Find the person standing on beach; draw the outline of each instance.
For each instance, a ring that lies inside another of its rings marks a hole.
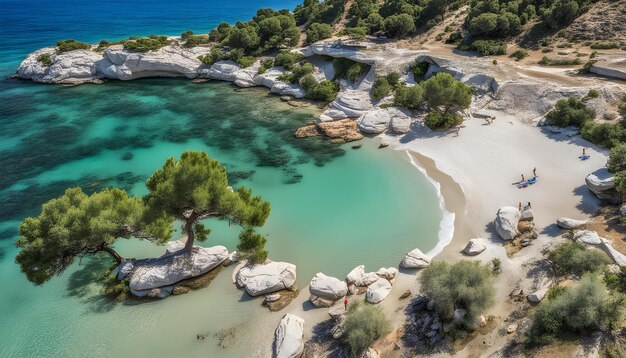
[[[518,210],[521,211],[522,211],[522,205],[520,201],[519,203]]]
[[[523,174],[521,174],[521,182],[524,182],[525,180],[525,178]]]
[[[344,298],[344,308],[347,312],[348,306],[348,302],[347,298],[348,297]]]
[[[584,157],[586,154],[586,148],[583,148],[582,151],[582,156]]]
[[[537,177],[536,172],[536,168],[534,168],[533,171],[533,176],[536,177]]]
[[[529,201],[527,205],[528,209],[531,209],[531,204]]]

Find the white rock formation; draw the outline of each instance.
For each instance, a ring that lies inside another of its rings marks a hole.
[[[384,267],[379,269],[376,273],[379,277],[384,278],[393,283],[398,275],[398,271],[399,270],[394,267],[384,268]]]
[[[392,288],[392,284],[388,280],[383,278],[379,278],[376,282],[372,283],[367,289],[365,296],[366,301],[370,303],[375,304],[382,302],[389,294]]]
[[[477,255],[481,253],[486,250],[486,246],[482,242],[481,244],[482,239],[470,239],[463,251],[466,255],[473,256]]]
[[[610,241],[605,239],[606,240],[602,240],[602,242],[599,246],[600,248],[604,250],[607,254],[617,265],[622,266],[626,266],[626,255],[625,255],[618,251],[611,245]]]
[[[332,307],[336,301],[335,299],[329,299],[321,297],[314,295],[310,295],[309,300],[315,307]]]
[[[520,219],[520,213],[518,209],[510,206],[506,206],[499,209],[497,216],[494,222],[496,231],[500,237],[504,240],[508,241],[513,239],[519,235],[519,231],[517,230],[517,226]]]
[[[352,270],[348,273],[345,279],[348,285],[354,284],[365,275],[364,265],[359,265]]]
[[[574,239],[584,244],[593,245],[597,245],[601,244],[603,240],[595,231],[587,230],[577,232],[574,236]]]
[[[400,267],[405,268],[415,269],[424,268],[428,266],[431,261],[429,257],[423,253],[417,248],[407,253],[400,263]]]
[[[527,208],[523,210],[520,215],[520,221],[531,221],[535,218],[534,217],[532,210],[529,208]]]
[[[228,250],[222,245],[207,248],[199,247],[194,247],[191,254],[183,253],[167,254],[159,258],[148,260],[139,264],[135,263],[135,267],[131,275],[129,286],[131,290],[136,292],[171,285],[185,279],[201,275],[213,269],[223,262],[228,256]]]
[[[373,107],[369,93],[364,91],[356,90],[348,90],[341,94],[331,103],[330,108],[325,111],[320,117],[320,121],[328,121],[347,118],[357,118],[363,115],[372,109]]]
[[[609,172],[607,168],[601,168],[588,175],[585,180],[587,186],[599,199],[614,203],[618,203],[620,198],[615,189],[614,174]]]
[[[273,346],[273,358],[297,358],[302,356],[304,349],[304,319],[292,314],[285,314],[281,320],[275,332]]]
[[[394,107],[389,108],[391,114],[390,129],[393,133],[400,134],[407,133],[410,129],[412,121],[412,117],[410,111],[400,108]]]
[[[236,73],[240,70],[240,66],[236,63],[232,61],[228,60],[220,61],[213,64],[206,73],[206,77],[213,79],[233,82],[237,79]]]
[[[250,296],[257,296],[290,288],[295,284],[296,278],[296,266],[292,264],[284,262],[270,262],[268,263],[242,267],[236,274],[236,282],[238,287],[244,287]]]
[[[93,82],[102,77],[97,71],[96,62],[102,59],[102,55],[89,50],[79,50],[71,51],[55,55],[55,48],[46,48],[30,53],[20,65],[17,72],[18,78],[29,79],[35,82],[48,83],[53,83],[76,84],[86,82]],[[46,66],[37,60],[41,55],[46,55],[50,57],[53,62],[50,66]]]
[[[412,119],[409,111],[407,110],[395,107],[391,107],[387,108],[374,110],[364,113],[357,121],[359,130],[362,132],[372,134],[378,134],[390,130],[396,133],[405,133],[409,131]]]
[[[348,290],[346,282],[333,277],[328,276],[322,273],[317,273],[312,279],[309,285],[309,292],[313,295],[323,298],[333,300],[337,300],[343,297],[347,294]]]
[[[565,229],[575,229],[587,224],[587,220],[578,220],[569,218],[561,217],[562,218],[558,218],[556,222],[559,227]]]
[[[546,286],[542,288],[531,294],[527,296],[528,301],[534,303],[538,303],[542,301],[549,289],[549,288],[550,287]]]

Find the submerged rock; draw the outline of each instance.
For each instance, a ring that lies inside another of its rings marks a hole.
[[[496,218],[494,222],[496,231],[500,237],[504,240],[508,241],[513,239],[519,235],[519,232],[517,228],[518,223],[520,219],[520,213],[518,209],[510,206],[506,206],[499,209]]]
[[[328,276],[322,273],[317,273],[310,282],[309,287],[309,292],[313,295],[326,299],[333,300],[337,300],[343,297],[347,294],[348,290],[346,282],[333,277]]]
[[[295,284],[296,278],[296,266],[292,264],[284,262],[270,262],[268,263],[242,267],[236,274],[236,282],[238,287],[244,287],[248,294],[252,296],[258,296],[290,288]]]
[[[480,239],[471,239],[463,250],[463,251],[466,255],[473,256],[477,255],[481,253],[486,250],[486,246],[479,241]]]
[[[285,314],[281,320],[274,334],[273,351],[273,358],[296,358],[302,356],[304,349],[304,342],[303,338],[304,332],[304,319],[292,314]]]
[[[405,268],[415,269],[424,268],[428,266],[431,261],[429,257],[423,253],[417,248],[407,253],[400,263],[400,267]]]
[[[579,220],[562,217],[558,218],[556,222],[558,227],[565,229],[575,229],[587,224],[587,220]]]

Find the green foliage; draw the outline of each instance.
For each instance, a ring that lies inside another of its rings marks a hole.
[[[311,99],[329,102],[335,99],[339,91],[339,86],[334,82],[326,80],[319,83],[314,86],[306,91],[306,96]]]
[[[590,120],[585,122],[581,128],[581,133],[583,138],[595,144],[608,148],[612,148],[620,143],[626,141],[626,129],[621,123],[598,123]]]
[[[603,252],[596,250],[586,249],[586,247],[576,242],[567,242],[559,245],[549,253],[548,258],[552,263],[557,275],[563,276],[571,274],[580,275],[587,272],[601,271],[610,261],[607,255]]]
[[[550,58],[546,56],[543,56],[541,60],[540,59],[539,64],[547,66],[564,66],[579,65],[583,62],[578,58],[572,59],[563,58],[565,59],[556,58],[558,59],[552,58]]]
[[[288,71],[292,69],[293,65],[301,61],[305,57],[300,53],[288,51],[282,51],[275,57],[274,62],[274,66],[281,66]]]
[[[385,77],[390,85],[393,87],[397,86],[399,82],[400,77],[400,73],[396,72],[391,72]]]
[[[492,272],[494,274],[499,274],[501,271],[501,260],[498,258],[494,258],[491,260]]]
[[[266,261],[268,254],[264,247],[267,240],[266,240],[264,236],[255,232],[250,228],[248,228],[239,235],[239,242],[237,246],[237,254],[239,259],[242,259],[254,264],[263,263]]]
[[[582,126],[586,121],[594,119],[596,115],[595,110],[586,106],[585,103],[580,100],[573,97],[566,99],[562,99],[557,101],[554,109],[549,112],[546,116],[546,118],[549,124],[562,127],[574,125],[575,126]]]
[[[607,293],[606,286],[596,275],[587,274],[574,286],[568,288],[551,299],[544,300],[538,307],[531,326],[527,334],[527,343],[531,345],[541,345],[550,343],[561,334],[567,331],[572,332],[580,332],[586,330],[594,330],[604,327],[611,329],[617,329],[621,325],[624,315],[624,309],[626,305],[626,300],[623,295]]]
[[[226,56],[224,52],[221,48],[217,47],[213,47],[208,54],[198,56],[198,59],[204,64],[209,66],[213,64],[226,58]]]
[[[380,307],[356,301],[349,306],[346,316],[345,329],[342,339],[347,343],[350,348],[352,356],[357,356],[375,340],[387,334],[391,331],[391,325]]]
[[[403,38],[412,33],[416,30],[415,24],[412,16],[405,14],[399,14],[390,16],[385,19],[384,24],[385,31],[392,37],[399,38]]]
[[[230,48],[240,49],[244,50],[247,54],[256,50],[260,47],[261,41],[258,33],[258,29],[250,23],[246,24],[239,22],[236,26],[232,27],[227,38],[225,40]]]
[[[343,36],[347,36],[351,39],[360,40],[362,40],[366,38],[367,31],[367,27],[356,27],[352,28],[345,28],[337,34]]]
[[[615,184],[615,188],[618,192],[622,194],[626,194],[626,171],[620,171],[615,175],[614,180]],[[620,220],[622,224],[623,223],[626,223],[626,217],[622,216]]]
[[[341,78],[345,78],[352,82],[356,82],[361,75],[369,69],[368,65],[353,61],[349,59],[345,58],[334,58],[333,61],[333,67],[335,71],[335,79]]]
[[[133,52],[145,52],[157,50],[170,44],[170,40],[165,36],[156,36],[152,36],[147,38],[139,38],[135,40],[128,40],[124,42],[124,49]]]
[[[245,68],[249,67],[254,64],[254,63],[256,60],[256,58],[251,56],[242,56],[236,61],[240,66],[241,68]]]
[[[393,89],[392,85],[389,82],[386,77],[378,77],[372,85],[371,94],[374,99],[379,100],[389,95]]]
[[[428,113],[425,119],[426,126],[432,130],[443,129],[447,129],[456,125],[462,124],[463,120],[461,116],[455,113],[448,113],[444,114],[440,112],[436,111],[432,111]]]
[[[314,87],[318,85],[318,82],[312,74],[307,74],[300,79],[299,84],[305,91],[307,93],[313,89]]]
[[[546,3],[546,6],[541,8],[542,18],[543,22],[550,28],[556,29],[571,23],[574,19],[586,11],[590,2],[589,0],[556,0],[550,3]]]
[[[380,14],[376,13],[371,13],[364,21],[366,29],[367,29],[367,33],[372,34],[383,30],[385,25],[385,21],[384,19]]]
[[[609,160],[607,162],[607,167],[611,172],[616,173],[626,170],[626,143],[621,143],[612,148],[609,156]]]
[[[599,95],[600,95],[598,91],[594,89],[590,89],[588,92],[588,95],[587,93],[586,98],[594,98],[594,99],[599,97]]]
[[[398,84],[395,91],[394,100],[394,105],[412,110],[415,110],[421,107],[423,103],[424,91],[422,87],[418,85],[409,87],[403,84]]]
[[[521,29],[521,20],[517,15],[509,12],[504,12],[500,14],[490,13],[484,13],[471,19],[470,22],[470,31],[474,36],[495,37],[507,37],[519,33]]]
[[[89,44],[81,42],[71,39],[67,40],[56,41],[58,42],[56,44],[58,52],[61,53],[76,50],[87,50],[91,48]]]
[[[303,25],[310,24],[315,22],[331,24],[335,23],[340,17],[344,10],[345,0],[305,0],[304,3],[297,6],[294,11],[294,15],[298,24]]]
[[[213,42],[222,42],[228,35],[230,31],[231,27],[231,25],[225,22],[223,22],[219,24],[217,28],[211,30],[209,34],[209,40]]]
[[[454,44],[458,45],[459,44],[463,41],[463,37],[462,33],[458,31],[453,31],[446,40],[445,43],[448,44]]]
[[[495,55],[506,55],[506,43],[501,41],[487,40],[476,40],[470,46],[471,50],[476,51],[482,56]]]
[[[528,52],[525,50],[518,50],[514,52],[508,57],[510,57],[515,58],[517,62],[518,61],[521,60],[528,56]]]
[[[612,273],[606,272],[604,276],[604,281],[606,285],[610,290],[625,294],[626,294],[626,266],[620,267],[620,271],[616,273]]]
[[[332,37],[333,31],[333,27],[327,24],[314,23],[309,26],[310,27],[306,30],[307,40],[308,43],[313,43],[325,39]]]
[[[413,73],[415,81],[420,82],[423,80],[429,68],[430,64],[427,62],[416,62],[410,67],[410,71]]]
[[[269,202],[262,201],[261,196],[253,196],[251,190],[242,186],[235,190],[229,187],[227,178],[226,169],[203,152],[183,152],[180,159],[168,158],[162,168],[157,170],[148,180],[146,184],[149,192],[143,199],[146,209],[147,232],[159,242],[163,243],[170,240],[172,233],[171,226],[176,218],[185,221],[184,230],[188,237],[186,249],[191,250],[195,237],[194,226],[200,218],[214,218],[220,220],[225,220],[246,227],[263,226],[270,212]]]
[[[288,72],[278,77],[279,80],[296,84],[299,83],[300,79],[307,75],[312,74],[314,70],[313,64],[307,62],[306,63],[294,65],[290,73]]]
[[[619,44],[615,42],[595,42],[597,43],[593,43],[590,47],[592,49],[614,49],[619,48]]]
[[[181,38],[183,39],[187,39],[191,36],[193,35],[193,31],[192,30],[188,30],[182,33],[181,34]]]
[[[67,190],[60,197],[52,199],[43,205],[41,213],[36,217],[29,217],[23,220],[20,226],[20,237],[15,245],[21,250],[16,256],[16,260],[27,279],[37,285],[41,285],[54,276],[63,273],[77,258],[102,252],[109,252],[119,264],[122,258],[110,247],[118,237],[129,238],[134,231],[140,229],[140,225],[143,208],[141,203],[137,198],[129,196],[123,189],[105,189],[87,196],[78,186]]]
[[[187,35],[189,36],[185,37],[186,40],[182,47],[191,48],[192,48],[208,42],[208,38],[204,35]]]
[[[42,54],[37,57],[37,61],[41,63],[45,66],[48,67],[51,65],[52,65],[53,61],[49,54]]]
[[[281,12],[272,12],[266,17],[258,23],[259,32],[262,50],[290,47],[297,45],[300,34],[300,29],[296,26],[296,22],[293,16],[280,13]]]
[[[365,19],[374,14],[381,16],[377,13],[378,9],[377,1],[371,0],[355,0],[352,4],[348,11],[348,17],[351,21],[351,24],[357,24],[358,20]]]
[[[464,321],[469,324],[485,310],[495,303],[495,291],[492,280],[490,268],[474,261],[463,260],[451,265],[445,262],[434,262],[424,269],[420,278],[422,291],[434,300],[434,309],[446,320],[450,320],[456,308],[464,308],[467,312]]]
[[[437,110],[441,112],[445,115],[451,110],[461,110],[470,107],[472,96],[472,89],[463,83],[455,80],[449,73],[438,73],[421,84],[424,90],[424,98],[431,110]]]

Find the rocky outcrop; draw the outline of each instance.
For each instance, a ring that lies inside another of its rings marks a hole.
[[[389,294],[392,288],[392,284],[388,280],[384,278],[380,278],[370,285],[367,289],[365,298],[368,303],[376,304],[382,302]]]
[[[407,253],[400,263],[400,267],[404,268],[415,269],[424,268],[429,265],[431,261],[429,257],[421,252],[422,251],[417,248]]]
[[[604,250],[607,254],[617,265],[622,266],[626,266],[626,255],[623,254],[615,249],[611,244],[609,240],[603,240],[601,244],[599,246],[600,249]]]
[[[482,243],[481,244],[482,239],[471,239],[463,250],[463,251],[466,255],[473,256],[477,255],[481,253],[486,250],[486,246]]]
[[[550,287],[546,286],[542,288],[531,294],[527,296],[528,301],[532,303],[537,303],[541,302],[547,293]]]
[[[379,277],[384,278],[391,282],[392,283],[394,282],[399,272],[395,267],[391,267],[387,268],[381,267],[376,273]]]
[[[364,265],[360,265],[353,269],[346,277],[346,281],[348,285],[364,286],[368,286],[377,280],[380,276],[373,272],[366,273],[364,269]]]
[[[558,218],[556,222],[559,227],[563,229],[569,229],[567,230],[576,229],[587,224],[587,220],[579,220],[562,217],[563,218]]]
[[[292,264],[284,262],[268,262],[270,263],[252,265],[243,267],[236,273],[236,283],[239,288],[244,288],[249,295],[254,296],[264,295],[270,293],[293,287],[296,280],[296,266]]]
[[[320,117],[320,121],[324,122],[348,118],[357,118],[365,114],[373,108],[373,105],[369,93],[365,91],[355,90],[347,90],[341,94],[331,103],[329,108]]]
[[[346,282],[333,277],[328,276],[322,273],[317,273],[310,282],[309,287],[309,292],[313,295],[326,299],[333,300],[337,300],[343,297],[347,294],[348,290]]]
[[[317,124],[318,129],[326,136],[338,142],[349,142],[359,140],[365,137],[357,129],[357,124],[354,120],[350,119],[339,120],[326,122],[321,122]]]
[[[362,132],[372,134],[378,134],[390,130],[395,133],[405,133],[409,131],[412,119],[409,111],[395,107],[386,108],[370,111],[361,116],[357,121],[359,129]]]
[[[20,65],[17,72],[18,77],[24,79],[29,79],[35,82],[46,83],[53,83],[76,84],[88,82],[95,82],[104,76],[98,73],[96,62],[102,59],[102,55],[89,50],[78,50],[62,53],[57,55],[54,48],[44,48],[28,55]],[[46,66],[37,60],[42,55],[49,56],[52,60],[52,65]]]
[[[615,204],[619,203],[620,197],[615,188],[614,178],[614,174],[609,172],[607,168],[601,168],[588,175],[585,179],[586,184],[590,191],[594,193],[599,199]]]
[[[285,314],[281,320],[274,334],[273,351],[273,358],[297,358],[302,356],[304,349],[304,319],[292,314]]]
[[[597,245],[601,244],[604,239],[599,236],[595,231],[587,230],[583,230],[585,231],[580,231],[575,234],[574,237],[575,240],[588,245]]]
[[[494,222],[496,231],[500,237],[504,240],[508,241],[513,239],[519,235],[519,232],[517,228],[518,223],[520,219],[520,213],[518,209],[510,206],[506,206],[499,209],[497,216]]]
[[[133,293],[139,296],[149,294],[144,291],[149,291],[153,289],[172,285],[182,280],[201,275],[208,272],[222,263],[228,256],[228,250],[222,245],[218,246],[206,248],[200,247],[194,247],[191,252],[179,251],[168,253],[159,258],[134,262],[128,261],[122,264],[120,268],[120,272],[124,271],[130,278],[129,287]],[[133,266],[132,270],[129,270],[131,264]]]

